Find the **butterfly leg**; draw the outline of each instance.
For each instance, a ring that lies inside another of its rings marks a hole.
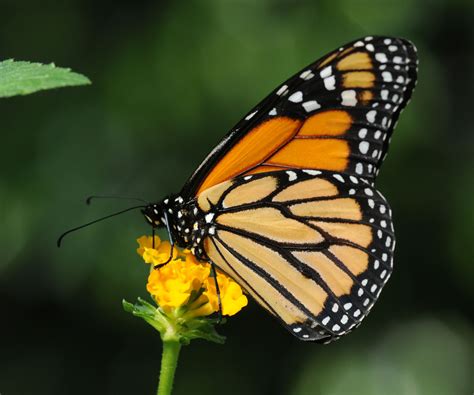
[[[165,262],[155,265],[154,264],[154,269],[158,269],[164,266],[169,263],[172,259],[175,245],[174,241],[169,224],[167,213],[165,211],[164,215],[165,217],[166,227],[168,234],[169,240],[171,245],[169,258]],[[153,249],[154,247],[154,238],[155,230],[153,227]]]
[[[210,261],[211,271],[212,276],[214,279],[216,288],[216,292],[218,301],[218,308],[219,306],[218,313],[218,322],[219,324],[222,320],[222,304],[220,290],[217,279],[217,273],[215,267],[214,261]]]

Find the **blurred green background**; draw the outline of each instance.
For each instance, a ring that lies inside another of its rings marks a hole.
[[[54,241],[63,230],[129,205],[124,202],[100,201],[88,208],[83,199],[93,193],[135,195],[153,201],[177,190],[214,145],[250,108],[287,77],[333,48],[366,34],[399,35],[413,40],[420,52],[419,84],[410,105],[402,116],[377,184],[392,204],[397,234],[396,269],[377,305],[358,331],[329,346],[300,343],[254,303],[219,330],[229,337],[225,346],[197,342],[183,349],[174,394],[431,394],[470,394],[473,389],[474,213],[474,141],[472,107],[474,84],[474,14],[472,1],[365,0],[269,1],[181,1],[5,0],[1,2],[0,51],[2,58],[48,62],[73,68],[91,78],[93,86],[66,89],[1,100],[0,265],[0,298],[2,305],[0,332],[0,394],[153,394],[162,351],[159,338],[148,325],[122,311],[121,298],[132,300],[145,295],[147,268],[135,252],[137,237],[150,231],[139,213],[130,213],[75,234],[58,251]]]

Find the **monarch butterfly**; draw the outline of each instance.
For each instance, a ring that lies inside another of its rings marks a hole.
[[[392,272],[395,239],[390,207],[380,192],[375,189],[374,182],[387,152],[391,135],[400,113],[409,101],[416,82],[418,60],[415,47],[406,39],[387,37],[365,37],[341,47],[305,68],[278,87],[243,118],[222,140],[195,171],[178,194],[170,195],[158,203],[148,205],[141,211],[152,228],[166,227],[172,244],[191,249],[198,258],[217,266],[236,280],[257,302],[278,319],[298,339],[326,343],[339,338],[358,326],[371,309]]]
[[[357,327],[373,306],[392,271],[395,240],[390,207],[380,192],[375,189],[374,182],[387,151],[393,129],[401,111],[409,101],[416,82],[417,60],[415,47],[408,40],[388,37],[366,37],[343,46],[305,68],[278,87],[234,127],[200,165],[177,195],[171,195],[158,203],[149,205],[143,210],[146,220],[154,227],[166,226],[171,238],[180,246],[190,248],[199,259],[212,262],[239,282],[258,303],[279,319],[288,330],[299,339],[326,342],[336,339]]]

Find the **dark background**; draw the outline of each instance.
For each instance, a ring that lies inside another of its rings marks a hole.
[[[122,297],[134,302],[137,296],[146,296],[145,284],[148,268],[135,253],[136,238],[150,231],[138,213],[130,213],[75,234],[58,251],[54,240],[64,230],[126,206],[126,202],[98,201],[93,207],[84,206],[84,197],[93,193],[135,195],[153,201],[178,190],[200,161],[238,119],[278,84],[305,65],[341,44],[367,34],[399,35],[411,39],[419,49],[420,62],[419,83],[411,104],[403,113],[377,184],[393,207],[397,235],[396,270],[372,313],[358,330],[329,347],[298,342],[254,302],[219,330],[229,338],[224,346],[197,341],[183,350],[176,380],[176,394],[433,394],[465,394],[472,393],[474,268],[474,144],[473,130],[474,56],[473,6],[471,1],[364,0],[284,1],[150,1],[10,0],[0,2],[0,57],[45,62],[71,67],[91,78],[93,85],[1,100],[0,265],[0,394],[151,394],[155,389],[161,350],[160,338],[151,327],[121,310]]]

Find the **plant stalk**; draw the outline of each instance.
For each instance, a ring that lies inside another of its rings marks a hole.
[[[173,386],[174,378],[179,356],[181,345],[178,340],[164,340],[163,343],[163,349],[160,374],[157,392],[157,395],[171,395]]]

